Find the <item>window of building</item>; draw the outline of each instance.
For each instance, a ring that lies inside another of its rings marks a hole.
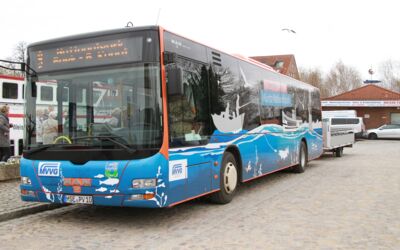
[[[394,124],[400,124],[400,113],[392,113],[391,116],[391,123]]]
[[[2,91],[3,94],[2,95],[3,98],[12,99],[17,99],[18,97],[18,84],[14,83],[3,82]]]
[[[284,62],[279,60],[277,60],[274,65],[274,68],[281,69],[283,68],[284,64]]]
[[[41,89],[41,98],[39,98],[43,101],[53,101],[53,88],[51,87],[46,86],[42,86]]]

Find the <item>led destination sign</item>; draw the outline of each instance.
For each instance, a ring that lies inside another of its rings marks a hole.
[[[110,40],[103,40],[91,42],[85,42],[79,43],[79,41],[71,45],[59,47],[53,47],[46,49],[38,50],[31,52],[31,67],[35,69],[38,72],[43,72],[66,69],[99,66],[109,64],[132,62],[136,62],[142,60],[143,37],[131,37],[129,38],[122,38]]]

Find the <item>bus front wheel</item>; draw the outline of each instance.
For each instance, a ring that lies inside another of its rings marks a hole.
[[[223,157],[222,163],[220,171],[220,190],[210,196],[211,201],[220,204],[225,204],[230,202],[233,198],[236,192],[238,184],[238,171],[236,159],[232,153],[226,152]]]

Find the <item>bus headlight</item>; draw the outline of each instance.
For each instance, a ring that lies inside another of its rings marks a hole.
[[[142,188],[152,188],[156,186],[157,180],[158,179],[134,179],[132,182],[132,187],[137,189]]]
[[[31,185],[31,181],[29,177],[21,177],[21,184],[24,184]]]

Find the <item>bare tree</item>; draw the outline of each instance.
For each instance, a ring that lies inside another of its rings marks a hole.
[[[26,63],[27,42],[23,41],[20,41],[15,45],[11,56],[6,59],[8,61]],[[9,69],[6,69],[2,68],[0,72],[1,73],[6,74],[19,76],[23,76],[23,72],[19,71],[15,71],[11,69],[17,69],[21,68],[17,65],[12,63],[3,63],[0,65]],[[12,70],[7,70],[10,69]]]
[[[14,48],[12,56],[13,61],[20,62],[26,62],[27,43],[28,42],[23,41],[19,41]]]
[[[382,76],[384,85],[389,88],[395,91],[400,92],[400,62],[389,59],[381,63],[379,67],[379,71]]]
[[[345,65],[341,60],[333,66],[328,74],[325,79],[324,84],[329,92],[329,96],[334,96],[361,86],[362,84],[362,79],[360,73],[354,68],[350,66]]]
[[[9,69],[13,69],[12,65],[10,63],[1,61],[0,64],[0,74],[7,75],[15,75],[14,71]],[[6,61],[9,61],[9,59],[8,57]]]
[[[9,72],[5,69],[0,67],[0,74],[6,74]],[[2,63],[0,63],[0,66],[6,66]]]
[[[324,83],[323,74],[321,70],[317,68],[312,68],[308,69],[304,68],[299,68],[299,74],[300,80],[309,84],[319,89],[321,94],[321,98],[328,97],[329,93],[329,91],[326,87]]]

